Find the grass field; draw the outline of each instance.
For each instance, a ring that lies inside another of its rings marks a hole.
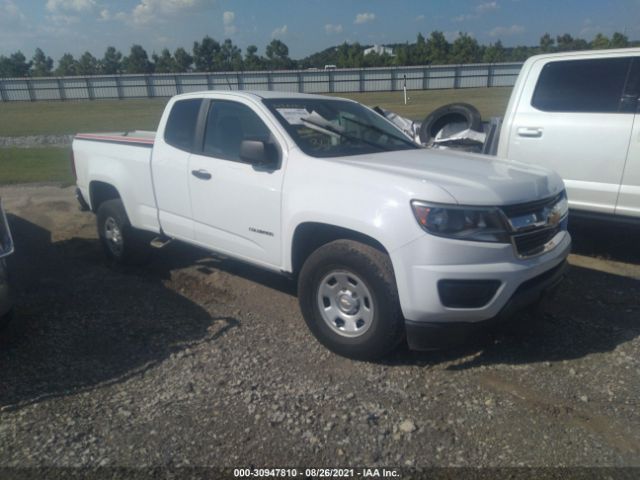
[[[49,147],[29,149],[21,148],[6,148],[0,149],[0,184],[34,183],[39,182],[55,182],[69,185],[74,183],[69,160],[69,149]]]
[[[0,104],[0,136],[14,136],[56,134],[72,134],[80,132],[113,131],[121,131],[138,129],[155,130],[165,105],[168,99],[131,99],[129,100],[112,100],[53,102],[53,101],[4,103]]]
[[[49,134],[71,134],[81,132],[141,130],[155,130],[167,99],[131,99],[126,100],[71,101],[65,102],[21,102],[0,104],[0,136],[15,136]],[[448,90],[409,91],[410,100],[408,105],[403,105],[403,92],[376,92],[338,95],[357,100],[369,106],[380,106],[416,120],[421,120],[430,112],[442,105],[453,102],[464,102],[473,104],[478,108],[484,118],[503,115],[512,89],[511,88],[483,88]]]
[[[72,134],[80,132],[121,131],[138,129],[154,131],[168,99],[132,99],[126,100],[75,101],[63,102],[21,102],[0,104],[0,136],[14,136],[60,134]],[[370,106],[380,106],[412,119],[421,120],[438,106],[453,102],[464,102],[472,104],[480,110],[483,118],[503,115],[512,88],[479,88],[475,89],[409,91],[409,105],[404,105],[402,92],[376,92],[338,95],[359,101]],[[68,160],[68,148],[0,148],[0,184],[47,182],[73,183]]]

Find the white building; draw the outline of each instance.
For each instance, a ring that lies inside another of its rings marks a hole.
[[[388,55],[393,56],[393,50],[392,48],[381,45],[375,45],[371,47],[364,50],[364,55],[366,55],[370,53],[375,53],[379,55],[387,54]]]

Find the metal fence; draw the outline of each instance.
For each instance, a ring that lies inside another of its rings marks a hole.
[[[356,69],[269,71],[132,75],[103,75],[76,77],[18,78],[0,78],[0,98],[2,102],[22,101],[115,99],[169,97],[177,94],[205,90],[267,90],[312,93],[342,93],[383,91],[413,90],[513,86],[521,67],[522,63],[500,63],[496,64],[480,64],[398,67]]]

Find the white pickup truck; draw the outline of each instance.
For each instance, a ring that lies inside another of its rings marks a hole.
[[[565,181],[572,213],[585,217],[640,223],[640,74],[640,48],[613,50],[570,52],[532,57],[524,65],[513,91],[503,123],[497,151],[498,155],[518,161],[545,166],[558,172]]]
[[[72,144],[79,202],[96,213],[98,232],[108,258],[119,263],[145,259],[150,237],[156,245],[174,238],[297,278],[300,307],[308,326],[321,343],[341,355],[361,359],[381,358],[406,338],[412,349],[440,349],[462,340],[487,323],[504,318],[538,298],[561,279],[572,239],[566,231],[568,207],[562,179],[549,170],[480,155],[422,149],[376,112],[351,100],[281,92],[209,92],[178,95],[169,101],[156,132],[77,134]]]
[[[534,56],[525,62],[514,87],[503,119],[493,119],[486,129],[487,139],[481,152],[525,163],[547,167],[557,172],[565,181],[572,218],[584,218],[640,225],[640,47],[611,50],[567,52]],[[479,115],[471,106],[457,104],[458,110],[447,105],[433,112],[425,120],[421,137],[431,140],[443,125],[454,124],[479,129],[481,125]],[[457,148],[466,148],[463,141]],[[461,112],[468,109],[465,117]]]

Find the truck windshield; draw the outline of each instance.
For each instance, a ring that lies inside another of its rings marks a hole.
[[[328,99],[264,99],[263,101],[288,132],[299,147],[306,153],[315,157],[332,157],[421,148],[419,146],[376,113],[355,102]]]

